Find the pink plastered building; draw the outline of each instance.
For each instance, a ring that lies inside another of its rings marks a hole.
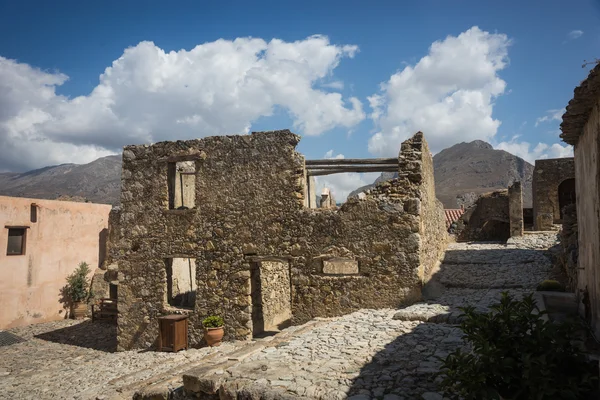
[[[0,329],[4,329],[65,318],[67,311],[61,301],[60,290],[66,283],[66,277],[73,272],[82,261],[88,263],[92,272],[104,261],[110,205],[0,196],[0,277]]]

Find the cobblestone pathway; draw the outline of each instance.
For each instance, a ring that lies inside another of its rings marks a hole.
[[[169,390],[176,396],[181,395],[182,375],[185,375],[186,387],[207,390],[224,388],[224,392],[274,396],[269,398],[351,399],[356,400],[441,399],[435,379],[439,366],[436,356],[442,357],[463,344],[460,330],[453,325],[459,313],[457,307],[472,304],[483,311],[498,299],[505,289],[517,297],[534,290],[538,283],[552,275],[552,267],[546,249],[555,243],[556,234],[530,234],[506,245],[494,244],[452,244],[447,251],[444,262],[425,292],[427,300],[399,310],[362,310],[342,317],[316,320],[302,326],[289,328],[276,336],[253,343],[225,344],[221,347],[190,350],[175,354],[150,352],[111,353],[110,332],[96,332],[88,326],[69,321],[10,330],[31,340],[0,348],[0,399],[93,399],[130,398],[136,389],[147,396]],[[87,332],[89,341],[80,339]]]

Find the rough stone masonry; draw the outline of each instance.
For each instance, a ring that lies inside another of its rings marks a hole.
[[[562,215],[561,211],[564,206],[575,203],[575,165],[574,158],[563,158],[536,160],[533,177],[533,201],[534,223],[535,230],[541,231],[552,229],[553,224],[558,224],[562,222]]]
[[[121,209],[111,228],[109,250],[110,262],[118,264],[119,303],[118,346],[119,350],[153,347],[158,336],[158,316],[183,312],[189,315],[189,338],[191,344],[200,344],[203,335],[201,322],[207,315],[221,315],[225,321],[226,339],[243,339],[290,324],[300,324],[316,317],[340,316],[363,308],[397,307],[421,299],[421,287],[442,255],[447,242],[442,206],[435,196],[432,158],[422,132],[403,142],[399,156],[399,177],[386,182],[334,209],[316,209],[305,206],[306,184],[305,158],[294,149],[301,138],[287,130],[217,137],[125,147],[123,153]],[[173,276],[190,286],[173,288]]]

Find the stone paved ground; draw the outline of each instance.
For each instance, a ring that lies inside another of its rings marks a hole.
[[[130,387],[159,374],[176,369],[179,365],[189,369],[190,363],[198,362],[212,353],[231,351],[242,344],[227,344],[219,348],[192,349],[188,351],[176,353],[142,352],[131,351],[115,353],[114,332],[115,327],[109,324],[86,321],[65,320],[12,329],[10,332],[27,339],[26,342],[0,347],[0,399],[92,399],[131,398],[131,394],[127,395]]]
[[[452,324],[458,315],[457,307],[470,304],[484,310],[499,298],[501,291],[506,290],[517,296],[531,292],[540,281],[552,275],[553,271],[545,249],[555,244],[555,234],[528,235],[507,245],[456,243],[449,247],[444,262],[425,291],[428,300],[399,310],[363,310],[341,317],[315,321],[300,327],[291,327],[275,337],[255,343],[229,343],[217,348],[194,349],[178,353],[134,352],[113,353],[114,327],[100,323],[63,321],[10,330],[15,334],[25,337],[28,341],[0,348],[0,399],[130,399],[136,390],[164,389],[165,385],[172,390],[182,385],[182,375],[196,376],[226,387],[246,386],[284,398],[341,399],[441,399],[434,376],[440,366],[436,357],[442,357],[463,344],[460,330]],[[237,357],[241,350],[247,356]]]
[[[435,376],[440,366],[437,357],[444,357],[450,352],[463,345],[460,329],[453,325],[460,313],[458,307],[472,305],[483,312],[499,300],[503,290],[518,298],[533,291],[539,282],[553,275],[553,267],[547,249],[556,243],[556,233],[531,235],[508,244],[480,243],[456,243],[449,246],[443,263],[425,292],[429,300],[398,310],[363,310],[316,325],[310,330],[276,346],[268,347],[237,364],[196,371],[192,370],[186,374],[186,388],[247,386],[236,392],[277,394],[277,398],[345,399],[359,400],[378,399],[390,400],[407,399],[441,399]]]

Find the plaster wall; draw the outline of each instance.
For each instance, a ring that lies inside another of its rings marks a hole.
[[[65,318],[66,312],[60,300],[60,290],[66,283],[66,277],[74,271],[80,262],[86,261],[93,272],[105,258],[104,250],[107,237],[108,217],[112,206],[97,204],[9,197],[0,196],[0,277],[0,329],[3,329]],[[25,255],[7,255],[8,226],[26,226]],[[36,222],[32,222],[31,213],[32,204],[35,205],[37,215]]]

